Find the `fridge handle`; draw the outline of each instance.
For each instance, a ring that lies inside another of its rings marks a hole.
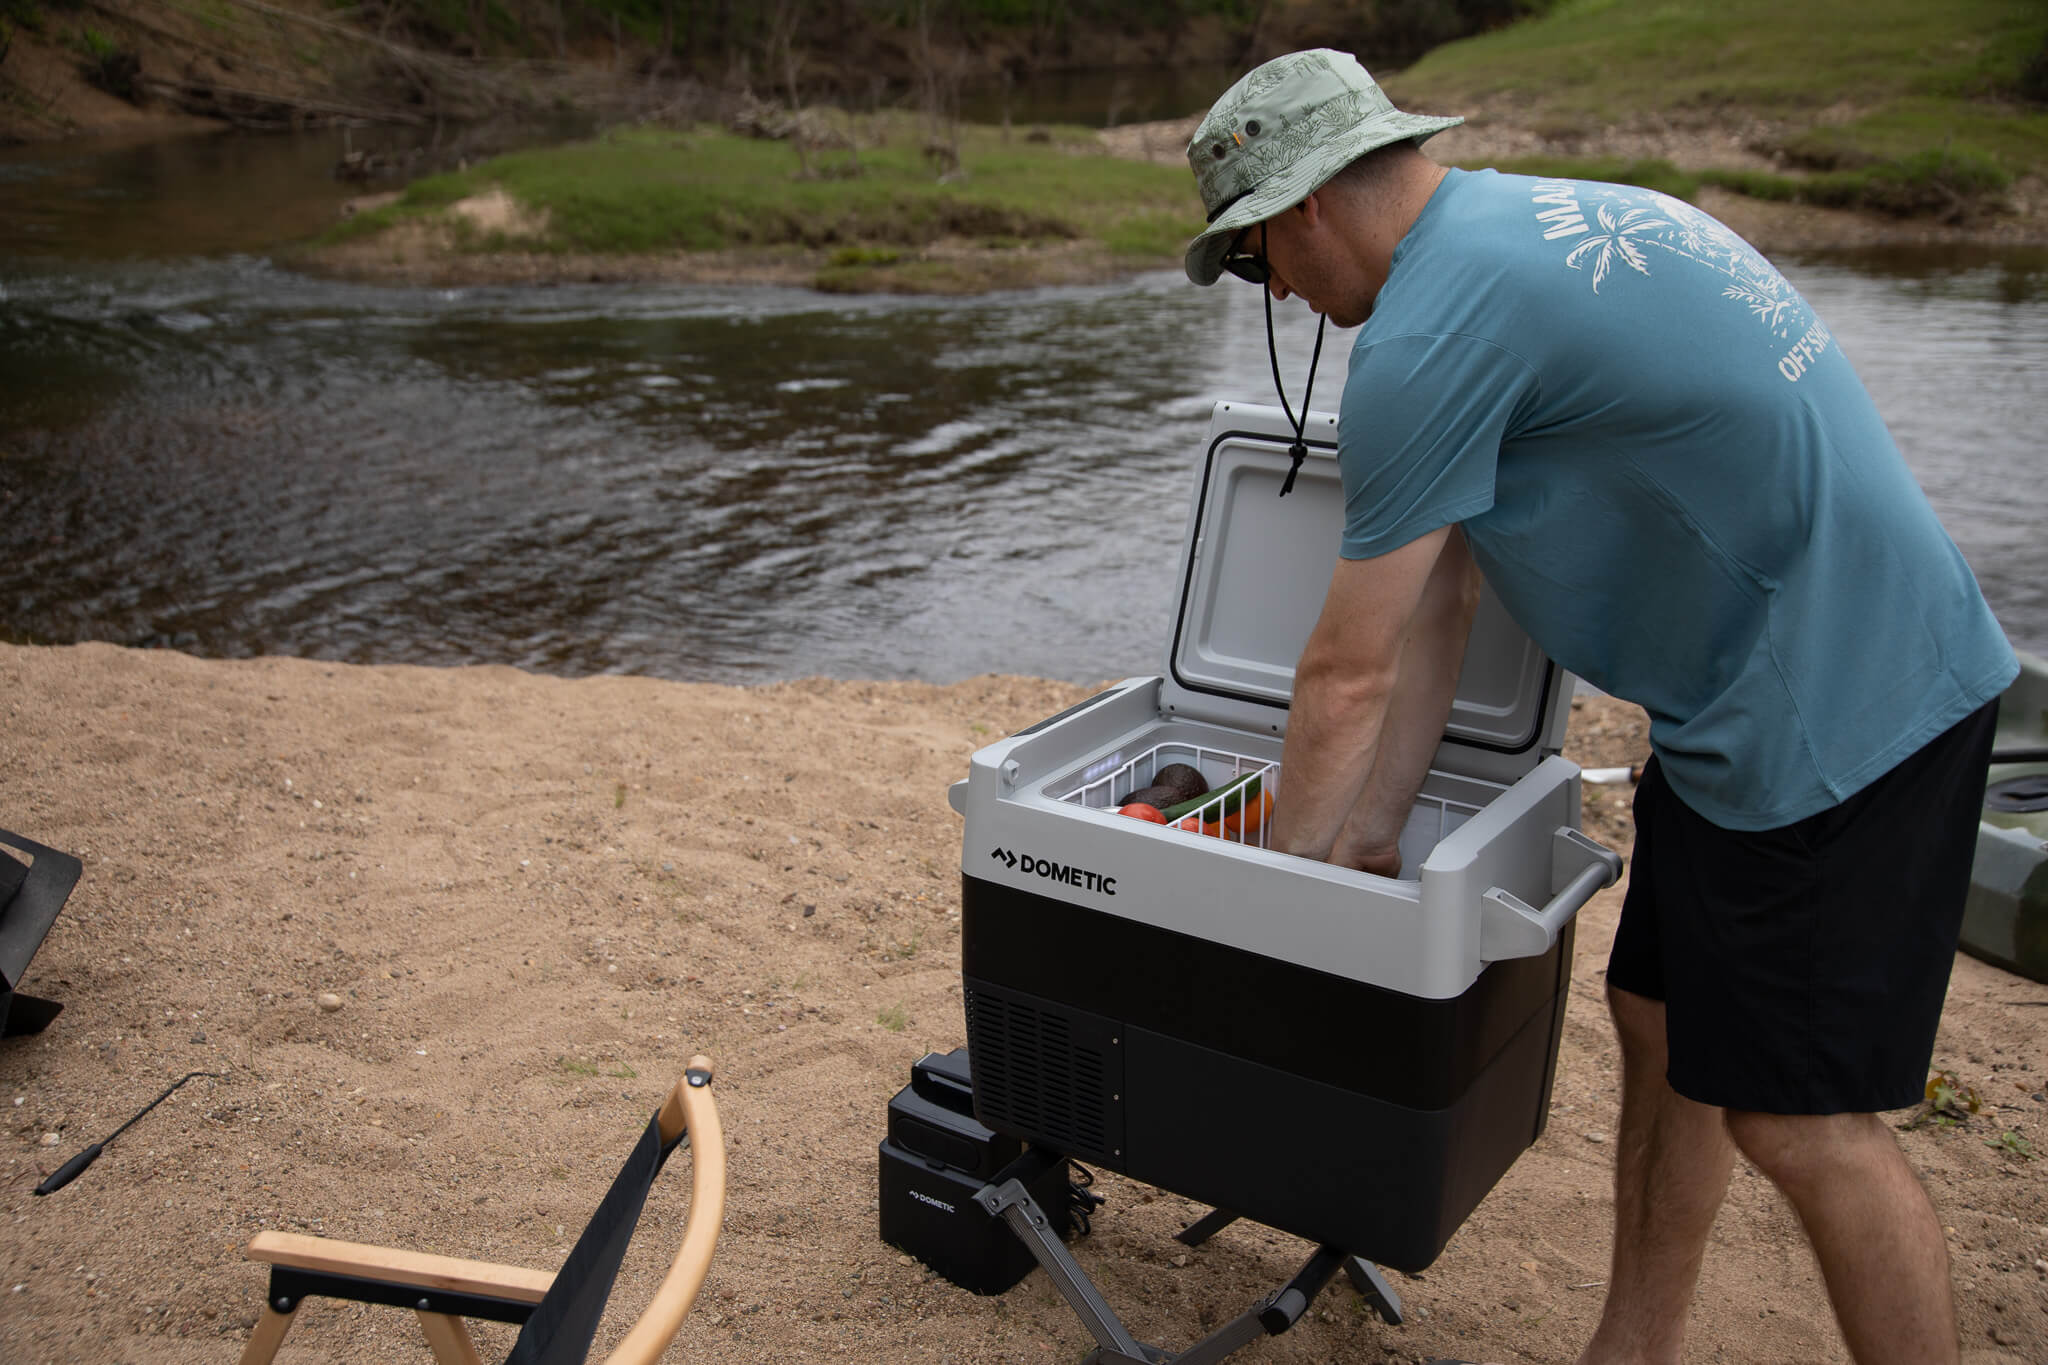
[[[1540,911],[1502,887],[1492,887],[1481,896],[1481,960],[1487,962],[1540,955],[1548,951],[1565,925],[1596,892],[1618,880],[1622,863],[1620,856],[1570,827],[1562,826],[1554,831],[1552,845],[1552,881],[1555,893]]]

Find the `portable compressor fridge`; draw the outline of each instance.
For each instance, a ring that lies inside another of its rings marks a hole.
[[[1559,755],[1574,683],[1518,629],[1489,591],[1478,608],[1446,734],[1401,838],[1401,874],[1381,877],[1267,850],[1252,800],[1232,821],[1206,810],[1212,834],[1120,816],[1114,804],[1171,762],[1198,766],[1212,789],[1253,770],[1285,799],[1280,759],[1295,661],[1322,606],[1344,513],[1330,415],[1308,419],[1309,452],[1284,499],[1294,433],[1276,409],[1223,402],[1215,407],[1182,545],[1179,600],[1164,675],[1132,678],[977,752],[949,800],[963,816],[963,976],[975,1117],[990,1128],[1358,1257],[1414,1273],[1432,1262],[1466,1216],[1544,1127],[1567,994],[1575,912],[1620,873],[1620,858],[1581,834],[1579,769]]]

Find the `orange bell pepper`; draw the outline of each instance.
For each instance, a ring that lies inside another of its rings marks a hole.
[[[1256,798],[1243,802],[1239,808],[1222,817],[1221,821],[1202,821],[1194,816],[1188,816],[1177,822],[1176,828],[1213,837],[1243,838],[1249,839],[1261,830],[1272,809],[1273,799],[1270,793],[1262,790]]]

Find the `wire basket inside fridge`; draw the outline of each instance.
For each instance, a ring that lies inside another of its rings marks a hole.
[[[1280,785],[1280,763],[1214,746],[1176,740],[1158,744],[1127,760],[1116,753],[1048,789],[1047,794],[1066,804],[1115,814],[1130,794],[1151,785],[1161,770],[1173,764],[1188,764],[1200,770],[1214,796],[1166,822],[1175,829],[1254,847],[1268,848],[1267,820]],[[1416,799],[1400,839],[1404,869],[1418,867],[1431,849],[1479,812],[1502,789],[1495,785],[1435,774]],[[1232,785],[1256,775],[1257,784]],[[1454,786],[1458,795],[1439,789]]]
[[[1183,741],[1160,743],[1127,760],[1113,754],[1072,778],[1066,788],[1048,793],[1068,804],[1110,812],[1119,811],[1130,795],[1153,784],[1162,770],[1174,764],[1187,764],[1200,771],[1211,793],[1200,806],[1182,812],[1169,823],[1191,832],[1208,834],[1257,847],[1266,847],[1265,815],[1270,811],[1279,776],[1278,763],[1219,748]]]

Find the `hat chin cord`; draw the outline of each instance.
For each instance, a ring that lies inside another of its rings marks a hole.
[[[1260,291],[1264,298],[1266,333],[1273,378],[1283,412],[1295,433],[1295,438],[1289,448],[1290,465],[1278,495],[1285,498],[1292,490],[1299,470],[1308,452],[1304,437],[1305,426],[1327,320],[1326,316],[1320,316],[1300,418],[1296,417],[1287,399],[1279,368],[1272,313],[1272,293],[1269,285],[1260,285]]]

